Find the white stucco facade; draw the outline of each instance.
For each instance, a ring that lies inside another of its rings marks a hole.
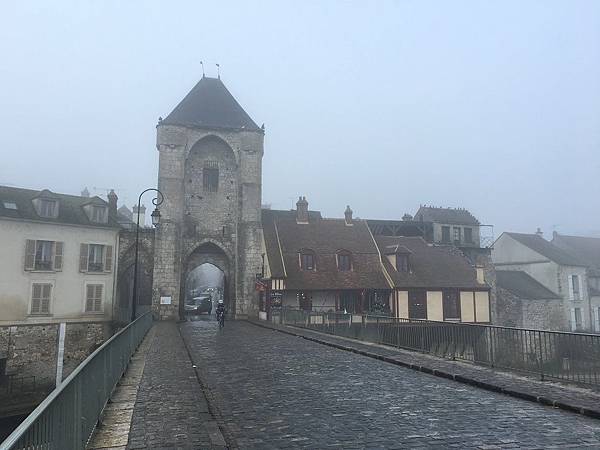
[[[108,321],[112,319],[118,249],[118,229],[114,228],[7,219],[3,218],[0,222],[0,325],[11,325],[15,324],[99,321]],[[60,267],[40,270],[26,266],[27,241],[45,241],[61,243],[62,252]],[[94,244],[103,246],[105,258],[109,257],[110,261],[97,271],[82,269],[81,244],[87,245]],[[32,298],[34,285],[50,285],[48,306],[41,311],[32,311]],[[93,311],[86,307],[86,301],[93,306]],[[89,284],[95,288],[88,288]]]

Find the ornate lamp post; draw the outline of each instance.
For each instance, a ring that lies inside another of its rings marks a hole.
[[[162,203],[164,199],[163,194],[158,189],[152,188],[148,188],[140,193],[138,200],[137,215],[136,229],[135,252],[134,274],[133,287],[132,312],[131,321],[135,320],[136,316],[137,296],[138,263],[139,247],[140,209],[142,196],[147,192],[152,191],[158,194],[152,201],[155,207],[155,208],[151,215],[152,225],[156,227],[159,225],[160,219],[160,212],[158,208]]]

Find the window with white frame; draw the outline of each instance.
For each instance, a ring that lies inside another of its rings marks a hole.
[[[104,223],[108,220],[106,220],[106,216],[107,208],[103,206],[93,205],[91,207],[91,215],[90,220],[93,222],[100,223]]]
[[[113,251],[113,247],[109,245],[99,244],[80,244],[80,272],[87,272],[95,273],[106,272],[110,272],[112,269]]]
[[[453,227],[453,234],[454,242],[459,243],[461,242],[461,228],[459,227]]]
[[[86,284],[86,291],[85,312],[102,313],[103,293],[103,284]]]
[[[579,300],[581,299],[580,286],[580,279],[579,275],[572,275],[571,278],[571,283],[573,295],[573,299],[575,300]]]
[[[39,204],[39,215],[43,217],[53,218],[57,216],[58,209],[56,200],[46,199],[40,199]]]
[[[45,240],[26,240],[25,251],[25,261],[24,270],[29,271],[58,271],[62,270],[63,256],[63,243],[61,242]]]
[[[582,309],[578,307],[577,308],[573,308],[571,311],[572,315],[572,330],[575,331],[582,330],[583,328],[583,322]]]
[[[51,283],[33,283],[32,288],[31,297],[30,314],[35,315],[48,315],[50,312],[50,305],[51,301],[52,287],[53,287]]]

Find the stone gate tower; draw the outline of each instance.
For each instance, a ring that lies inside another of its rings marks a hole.
[[[164,202],[161,206],[161,220],[156,235],[153,286],[153,312],[162,319],[172,319],[181,316],[185,294],[185,281],[190,271],[208,261],[221,269],[225,276],[224,297],[229,311],[237,317],[258,316],[258,297],[254,289],[256,274],[260,272],[262,236],[261,219],[261,183],[264,129],[259,128],[232,96],[220,79],[203,77],[171,113],[157,125],[157,147],[160,154],[159,163],[158,188],[164,195]]]

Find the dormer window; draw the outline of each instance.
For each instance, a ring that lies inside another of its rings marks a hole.
[[[90,211],[91,215],[90,220],[93,222],[101,223],[105,223],[107,221],[106,218],[107,208],[103,206],[93,205],[92,206]]]
[[[345,251],[341,251],[336,254],[337,262],[337,266],[339,271],[351,271],[352,269],[352,265],[351,256],[349,252]]]
[[[300,268],[303,270],[312,271],[316,270],[315,263],[315,257],[314,252],[313,252],[309,250],[303,250],[300,254]]]
[[[396,255],[396,268],[398,272],[409,272],[409,255],[404,253],[399,253],[397,254]]]
[[[39,215],[43,217],[52,218],[57,217],[58,207],[58,203],[56,200],[46,199],[39,199]]]

